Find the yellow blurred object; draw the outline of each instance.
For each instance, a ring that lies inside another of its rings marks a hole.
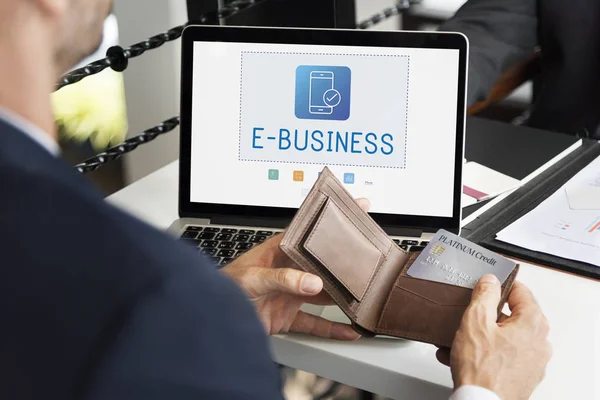
[[[123,75],[108,68],[100,73],[88,77],[77,83],[65,87],[52,94],[52,103],[56,120],[60,127],[61,136],[65,139],[70,139],[82,142],[89,139],[96,150],[102,150],[119,143],[125,139],[128,128]]]

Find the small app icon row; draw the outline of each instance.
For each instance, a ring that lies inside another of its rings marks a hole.
[[[293,182],[304,182],[305,178],[305,171],[297,170],[293,172]],[[280,179],[280,171],[276,169],[270,169],[268,172],[268,180],[276,181]],[[355,173],[344,173],[343,180],[344,184],[355,184]],[[320,176],[320,171],[319,174]]]

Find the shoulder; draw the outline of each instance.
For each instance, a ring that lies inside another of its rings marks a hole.
[[[89,387],[90,397],[97,399],[141,399],[176,398],[271,399],[278,389],[277,371],[269,357],[267,339],[252,306],[238,288],[196,252],[130,216],[110,206],[80,177],[52,164],[45,170],[38,164],[31,167],[0,163],[0,186],[4,189],[0,202],[0,247],[5,265],[12,265],[0,287],[0,309],[7,327],[0,335],[4,343],[13,343],[11,354],[20,354],[19,362],[31,366],[21,373],[36,379],[41,370],[49,384],[39,387],[48,393],[68,393],[70,385]],[[88,371],[86,382],[72,382],[69,377],[80,376],[82,371]],[[30,341],[20,340],[25,331],[34,336]],[[231,387],[231,379],[238,379],[240,386]],[[115,396],[100,396],[107,391],[114,391]],[[60,343],[70,343],[66,351]],[[28,360],[26,354],[37,355]]]
[[[267,337],[251,305],[234,284],[224,277],[207,281],[199,274],[173,274],[161,287],[141,300],[125,323],[118,339],[105,355],[92,379],[89,391],[91,400],[127,398],[131,400],[176,398],[180,400],[207,398],[230,400],[268,400],[281,398],[281,387],[277,368],[270,356]]]

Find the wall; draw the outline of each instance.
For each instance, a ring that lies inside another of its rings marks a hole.
[[[146,53],[138,58],[132,59],[128,68],[125,72],[125,86],[127,101],[130,135],[134,135],[163,121],[179,114],[180,40],[166,44],[160,48]],[[124,46],[139,42],[149,37],[187,22],[186,0],[116,0],[115,10],[119,23],[121,44]],[[133,182],[176,159],[179,152],[178,131],[173,131],[148,144],[141,146],[125,158],[126,184]]]

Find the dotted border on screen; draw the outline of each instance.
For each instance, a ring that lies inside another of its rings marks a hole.
[[[410,55],[393,55],[371,54],[347,53],[316,53],[294,52],[280,52],[258,51],[241,51],[240,86],[239,115],[238,122],[238,161],[251,162],[261,162],[285,164],[316,165],[325,165],[349,167],[372,167],[386,169],[406,169],[406,160],[408,148],[408,123],[409,101],[410,73]],[[241,158],[242,115],[243,97],[243,59],[245,54],[269,54],[292,55],[309,55],[332,56],[348,56],[371,57],[380,57],[407,58],[407,80],[405,116],[404,159],[404,163],[402,167],[395,167],[372,165],[346,164],[334,163],[312,162],[281,161],[258,159],[249,159]]]

